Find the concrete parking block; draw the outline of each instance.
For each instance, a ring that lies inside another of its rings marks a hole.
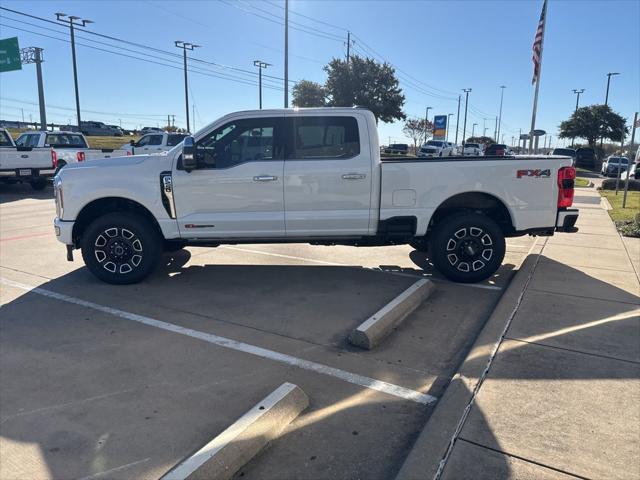
[[[640,450],[640,365],[561,349],[507,340],[503,344],[490,372],[478,394],[460,437],[477,444],[581,477],[616,479],[637,478],[639,471],[629,461],[637,458]]]
[[[403,320],[431,295],[434,289],[434,284],[430,280],[422,279],[415,283],[370,317],[350,333],[349,338],[349,342],[354,345],[369,350],[373,348],[383,341],[391,332],[401,324]]]
[[[165,480],[229,480],[233,475],[272,441],[276,439],[289,423],[309,406],[309,398],[297,385],[286,382],[258,403],[229,427],[161,478]]]

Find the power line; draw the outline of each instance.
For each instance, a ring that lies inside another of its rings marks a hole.
[[[341,31],[345,32],[349,31],[349,29],[342,27],[323,21],[314,18],[310,16],[289,10],[289,13],[311,20],[320,24],[334,28]],[[280,9],[285,9],[282,6],[268,0],[264,0],[264,2]]]

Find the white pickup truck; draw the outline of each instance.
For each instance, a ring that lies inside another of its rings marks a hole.
[[[28,147],[17,147],[8,131],[4,129],[0,129],[0,182],[5,183],[29,183],[34,190],[41,190],[45,188],[47,184],[47,177],[52,177],[55,170],[54,154],[50,149],[46,150],[34,150]]]
[[[85,264],[97,277],[109,283],[124,284],[137,282],[149,275],[158,262],[161,252],[189,245],[206,246],[243,243],[296,242],[329,245],[376,246],[408,243],[418,250],[427,251],[434,265],[448,278],[462,282],[477,282],[490,276],[500,267],[505,251],[505,237],[524,235],[553,235],[556,230],[574,231],[579,211],[571,209],[575,172],[569,157],[451,157],[422,159],[405,157],[380,158],[375,115],[360,107],[245,111],[229,114],[210,124],[166,154],[140,155],[66,166],[54,179],[57,214],[54,223],[57,238],[67,246],[67,259],[73,260],[73,249],[81,248]]]
[[[171,149],[183,141],[188,134],[184,133],[154,132],[143,135],[138,141],[131,140],[129,144],[125,144],[120,148],[132,154],[152,154],[170,150]]]
[[[124,156],[130,154],[125,150],[103,149],[94,149],[90,148],[84,135],[78,132],[64,131],[29,131],[21,134],[16,140],[16,146],[31,148],[37,151],[37,149],[45,149],[53,151],[53,154],[56,166],[56,171],[68,164],[77,163],[93,160]]]

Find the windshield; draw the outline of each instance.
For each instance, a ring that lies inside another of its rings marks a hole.
[[[88,148],[85,140],[82,135],[78,134],[66,133],[55,133],[51,134],[47,134],[45,146],[50,146],[56,148]]]
[[[465,144],[465,148],[480,148],[479,145],[480,144],[474,143],[467,143],[469,144]]]
[[[553,150],[552,154],[555,155],[571,156],[575,156],[576,153],[575,150],[569,149],[559,148],[557,148]]]
[[[0,147],[9,147],[13,146],[13,143],[11,138],[7,132],[5,131],[0,131]]]
[[[443,142],[441,141],[435,141],[431,140],[426,143],[426,145],[430,146],[441,147],[443,146]]]
[[[610,158],[609,159],[609,163],[613,163],[620,164],[618,163],[627,164],[630,163],[626,157],[612,157]]]

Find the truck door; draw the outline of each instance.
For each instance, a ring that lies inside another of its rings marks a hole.
[[[365,121],[359,122],[356,115],[317,116],[292,114],[287,117],[288,141],[284,172],[285,221],[287,236],[330,236],[363,235],[368,234],[371,198],[372,161],[370,153],[368,134]]]
[[[284,151],[282,140],[284,120],[281,116],[233,120],[228,122],[196,140],[196,157],[198,161],[198,168],[189,172],[184,171],[179,160],[173,174],[174,194],[178,224],[183,238],[210,238],[285,237],[283,189]]]

